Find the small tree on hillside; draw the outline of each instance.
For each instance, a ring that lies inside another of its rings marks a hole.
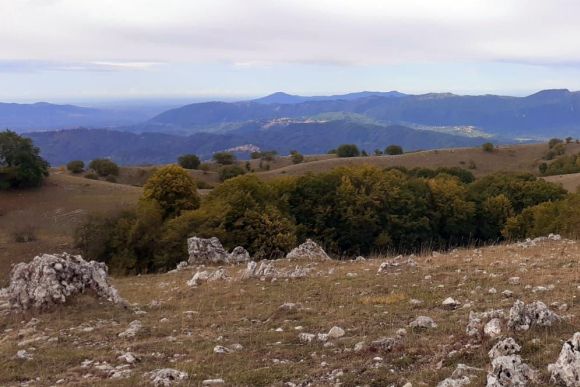
[[[180,156],[178,159],[178,164],[182,167],[186,169],[198,169],[198,168],[200,164],[200,160],[198,156],[194,154],[187,154]]]
[[[403,154],[403,149],[401,146],[392,144],[394,145],[390,145],[385,148],[385,154],[390,155],[398,155]]]
[[[178,215],[183,211],[197,209],[200,205],[201,200],[194,180],[182,167],[175,165],[169,165],[158,170],[149,178],[144,186],[143,195],[143,200],[151,200],[157,202],[163,211],[165,217],[173,217]]]
[[[83,161],[81,160],[74,160],[67,163],[67,170],[75,174],[82,173],[84,170],[85,165]]]
[[[355,144],[345,144],[341,145],[337,148],[336,153],[339,157],[356,157],[360,155],[360,152],[358,148]]]
[[[495,149],[495,147],[493,143],[487,142],[489,143],[485,143],[482,145],[482,149],[484,152],[488,152],[490,153],[494,151]]]
[[[40,185],[44,178],[48,176],[48,169],[49,165],[40,155],[39,149],[35,147],[30,139],[20,136],[14,132],[8,130],[4,132],[0,132],[0,189],[32,187]]]
[[[297,151],[292,151],[290,154],[293,164],[298,164],[303,162],[304,160],[304,156],[300,153]]]
[[[219,177],[221,181],[223,181],[245,174],[245,170],[239,166],[237,165],[227,165],[223,167],[222,167],[219,172]]]
[[[235,163],[236,159],[235,155],[229,152],[218,152],[214,154],[213,155],[213,160],[217,163],[223,165],[230,165]]]
[[[119,166],[114,162],[108,159],[93,159],[89,164],[89,168],[95,171],[99,176],[104,177],[111,175],[118,176],[119,172]]]

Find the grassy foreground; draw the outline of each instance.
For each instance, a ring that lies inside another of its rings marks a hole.
[[[280,260],[274,264],[278,267],[308,266],[313,269],[309,278],[271,281],[239,280],[243,266],[225,268],[232,281],[209,282],[193,289],[186,285],[196,269],[159,275],[119,278],[112,280],[132,306],[125,310],[86,295],[73,300],[68,304],[40,314],[11,315],[0,317],[0,385],[16,385],[29,381],[37,385],[94,385],[129,386],[146,384],[145,372],[158,368],[174,368],[188,372],[189,378],[183,385],[197,386],[205,379],[223,378],[227,385],[281,385],[285,382],[311,382],[315,385],[328,385],[341,382],[345,385],[401,386],[410,381],[415,386],[432,386],[450,375],[458,363],[484,368],[490,366],[487,352],[496,341],[489,339],[471,345],[465,330],[470,310],[483,311],[492,308],[509,309],[517,298],[527,302],[541,300],[560,314],[569,317],[553,328],[537,328],[521,333],[508,332],[522,347],[522,359],[541,372],[541,385],[548,385],[547,365],[555,361],[564,341],[571,337],[579,325],[580,245],[569,241],[550,242],[529,248],[513,245],[494,246],[477,250],[464,249],[440,255],[417,256],[417,267],[392,268],[386,273],[377,274],[378,267],[385,260],[308,262]],[[408,331],[399,345],[389,352],[369,350],[354,351],[355,343],[393,336],[400,327]],[[345,335],[326,344],[319,342],[303,343],[298,339],[299,332],[326,333],[334,326],[343,327]],[[438,325],[434,330],[412,330],[407,324],[420,315],[432,317]],[[118,338],[132,320],[140,320],[144,328],[133,338]],[[455,310],[443,309],[441,302],[449,296],[472,306]],[[126,379],[110,379],[109,367],[131,370]],[[116,358],[128,350],[141,359],[131,366]],[[214,346],[234,347],[239,343],[244,348],[227,354],[214,353]],[[278,307],[287,302],[302,304],[297,310],[285,311]],[[31,360],[17,359],[19,349],[33,355]],[[533,291],[530,287],[555,285],[551,291]],[[520,285],[510,285],[507,278],[521,276]],[[483,371],[473,385],[484,385],[485,375]],[[507,288],[515,293],[511,299],[501,294]],[[40,320],[33,329],[29,323],[33,317]],[[568,311],[559,311],[557,305],[568,304]],[[410,299],[422,300],[422,305],[411,305]],[[86,360],[92,360],[93,364],[80,365]]]

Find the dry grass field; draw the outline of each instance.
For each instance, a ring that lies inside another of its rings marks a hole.
[[[0,192],[0,266],[3,268],[0,273],[0,281],[5,280],[11,264],[31,259],[34,255],[45,252],[58,252],[71,249],[72,234],[79,223],[86,215],[93,212],[104,213],[121,210],[133,206],[141,194],[141,188],[87,179],[53,171],[41,188],[20,191]]]
[[[563,344],[578,330],[580,309],[577,299],[580,287],[580,245],[570,241],[550,241],[537,246],[499,245],[476,250],[463,249],[440,255],[416,256],[417,267],[402,266],[377,274],[384,257],[362,261],[276,261],[276,267],[308,267],[312,270],[307,278],[270,281],[256,279],[240,280],[241,266],[225,267],[231,279],[205,283],[194,289],[185,283],[196,272],[193,268],[173,273],[113,279],[114,284],[132,306],[124,309],[86,295],[44,313],[0,316],[0,385],[29,385],[120,386],[148,385],[147,371],[168,367],[187,372],[190,378],[180,385],[199,386],[203,380],[221,378],[228,385],[253,386],[282,386],[286,381],[300,385],[337,385],[402,386],[409,382],[414,386],[433,386],[451,374],[457,364],[462,363],[483,369],[471,385],[482,386],[490,363],[487,352],[498,339],[485,338],[480,342],[466,335],[469,312],[501,308],[507,312],[517,298],[527,303],[540,299],[564,319],[550,329],[536,327],[526,332],[503,331],[502,336],[511,336],[522,346],[522,360],[540,372],[537,386],[549,385],[548,363],[554,363]],[[327,341],[306,343],[299,340],[299,333],[327,333],[334,325],[345,329],[345,336]],[[394,337],[401,327],[407,332],[391,350],[380,350],[367,345],[383,337]],[[438,326],[433,329],[412,329],[408,324],[420,315],[432,317]],[[133,338],[118,338],[132,320],[139,320],[144,328]],[[441,302],[449,295],[463,304],[456,311],[443,308]],[[132,365],[117,357],[126,352],[132,352],[139,360]],[[229,354],[214,353],[214,347],[236,348],[236,343],[242,346]],[[126,379],[110,379],[115,370],[128,370]],[[17,359],[16,352],[23,349],[32,356],[31,360]],[[298,307],[292,310],[279,309],[283,303],[297,303]],[[507,280],[515,275],[522,279],[516,286]],[[501,295],[506,288],[514,292],[512,298]],[[411,304],[412,299],[421,300],[421,305]]]
[[[577,192],[578,189],[580,189],[580,173],[576,173],[574,174],[560,175],[544,177],[545,180],[555,183],[560,184],[567,190],[571,192]]]

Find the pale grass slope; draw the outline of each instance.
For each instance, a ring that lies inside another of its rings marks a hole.
[[[478,250],[463,249],[445,254],[424,255],[416,258],[417,266],[398,266],[377,275],[383,257],[356,262],[281,260],[274,263],[279,268],[310,267],[311,275],[304,279],[261,281],[257,279],[239,280],[244,266],[225,267],[230,279],[204,283],[193,289],[185,284],[198,268],[193,268],[167,274],[117,278],[112,282],[133,306],[127,309],[115,307],[86,295],[44,314],[9,315],[0,318],[0,385],[15,385],[36,379],[38,385],[50,385],[60,381],[68,385],[90,386],[94,385],[129,386],[145,384],[144,374],[158,368],[174,368],[188,373],[189,377],[182,385],[198,386],[203,380],[221,378],[229,385],[282,385],[286,382],[328,385],[341,381],[345,386],[364,385],[433,386],[450,375],[459,363],[489,369],[488,352],[497,340],[486,339],[469,347],[470,339],[465,333],[469,312],[501,307],[507,312],[516,299],[528,302],[540,300],[565,317],[562,323],[550,328],[534,328],[527,332],[507,333],[521,345],[523,360],[540,371],[540,385],[549,385],[548,365],[556,360],[563,343],[578,330],[580,307],[577,302],[580,282],[580,244],[567,241],[549,241],[537,246],[525,248],[517,245],[494,246]],[[407,330],[406,336],[389,351],[365,349],[354,351],[356,344],[395,336],[401,327]],[[323,342],[302,343],[298,333],[327,333],[334,325],[345,329],[344,336]],[[414,331],[407,325],[420,315],[432,317],[438,328]],[[136,319],[143,325],[134,337],[117,337]],[[470,307],[451,310],[440,305],[448,296]],[[140,360],[128,365],[126,352],[130,352]],[[224,354],[214,353],[216,345],[233,351]],[[17,358],[18,350],[25,350],[31,360]],[[484,385],[484,372],[471,385]],[[280,309],[283,303],[298,303],[299,307]],[[506,298],[502,293],[506,288],[514,292],[513,298]],[[552,290],[532,292],[531,287],[542,286],[549,290],[554,285]],[[509,277],[521,277],[518,285],[510,284]],[[109,378],[118,371],[128,379]],[[411,299],[422,300],[420,305],[409,303]]]

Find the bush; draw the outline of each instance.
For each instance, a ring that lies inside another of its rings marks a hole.
[[[298,151],[294,151],[290,154],[293,165],[294,164],[299,164],[303,162],[304,160],[304,156],[300,153]]]
[[[111,175],[105,177],[105,181],[112,183],[117,183],[117,178],[115,176]]]
[[[186,169],[197,169],[200,165],[200,160],[198,156],[194,154],[185,154],[187,155],[183,155],[178,158],[178,164],[182,167]]]
[[[18,227],[13,231],[12,235],[14,242],[19,243],[27,243],[32,242],[37,240],[36,229],[33,225],[26,225]]]
[[[14,132],[8,130],[0,133],[0,189],[33,187],[41,185],[44,178],[48,176],[48,171],[49,165],[45,160],[40,157],[39,149],[35,147],[30,139],[20,136]]]
[[[71,172],[71,173],[78,174],[84,172],[85,163],[81,160],[75,160],[68,163],[67,164],[67,170]]]
[[[222,167],[219,171],[219,177],[222,182],[229,179],[245,174],[246,171],[241,167],[237,165],[227,165]]]
[[[215,162],[222,165],[230,165],[235,163],[236,159],[235,155],[229,152],[216,152],[212,157]]]
[[[157,202],[164,213],[164,217],[172,217],[177,216],[183,211],[198,209],[201,200],[197,191],[197,187],[192,177],[182,168],[176,165],[170,165],[159,169],[149,178],[144,186],[143,193],[143,199]]]
[[[355,144],[345,144],[341,145],[337,148],[336,153],[338,157],[356,157],[360,155],[360,152],[358,148]]]
[[[384,153],[388,155],[398,155],[403,154],[403,149],[401,146],[397,145],[389,145],[389,146],[385,148],[385,152]]]
[[[94,159],[89,164],[89,168],[102,177],[110,176],[110,175],[114,176],[118,176],[119,172],[119,166],[111,160],[107,159]]]
[[[494,151],[495,149],[495,147],[493,143],[487,142],[489,143],[485,143],[482,145],[482,149],[484,152],[488,152],[490,153]]]
[[[550,149],[554,148],[556,145],[564,143],[562,142],[564,141],[558,138],[553,138],[549,140],[548,145]]]
[[[87,173],[84,177],[88,179],[95,180],[99,180],[99,176],[97,174],[90,172],[92,173]]]

